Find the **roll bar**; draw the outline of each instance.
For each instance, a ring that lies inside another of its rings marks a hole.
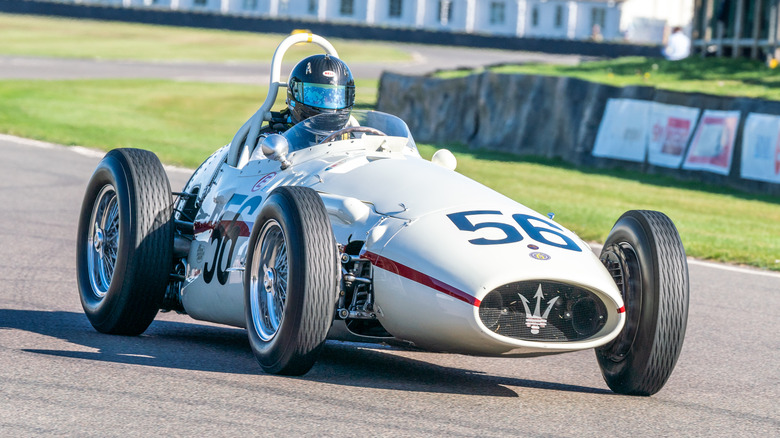
[[[292,34],[284,39],[276,49],[272,59],[270,81],[268,93],[264,102],[261,106],[242,126],[237,132],[230,143],[227,159],[227,165],[237,166],[243,147],[247,147],[250,154],[257,145],[258,137],[263,122],[271,120],[271,109],[276,100],[279,88],[286,88],[288,83],[280,81],[281,68],[283,56],[289,48],[296,44],[303,43],[313,43],[319,45],[331,56],[338,57],[336,49],[323,37],[310,33]]]

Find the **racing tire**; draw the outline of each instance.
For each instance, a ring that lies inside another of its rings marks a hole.
[[[169,181],[161,163],[153,152],[136,149],[115,149],[107,153],[98,165],[88,184],[82,205],[77,234],[77,278],[82,306],[90,322],[97,331],[110,334],[139,335],[148,328],[160,308],[169,280],[173,257],[173,239],[172,202]]]
[[[256,359],[265,372],[284,375],[304,375],[314,365],[334,318],[336,297],[339,289],[340,273],[336,243],[326,209],[319,195],[311,188],[282,186],[276,189],[269,195],[254,224],[249,240],[244,278],[246,326],[250,345]]]
[[[688,266],[684,249],[676,228],[670,219],[661,212],[635,210],[624,213],[613,227],[601,252],[600,258],[612,275],[621,291],[625,307],[626,323],[618,337],[609,344],[596,349],[596,354],[603,377],[610,389],[619,394],[648,396],[656,393],[662,388],[671,374],[681,351],[686,329],[689,298]]]

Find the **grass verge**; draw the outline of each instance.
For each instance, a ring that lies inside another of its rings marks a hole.
[[[747,97],[771,100],[780,100],[780,69],[771,69],[762,63],[744,59],[691,57],[680,61],[670,61],[639,57],[626,57],[610,60],[587,62],[574,66],[542,64],[508,65],[491,68],[493,72],[502,73],[527,74],[553,76],[567,76],[618,87],[629,86],[650,86],[662,89],[683,92],[696,92],[717,95]],[[440,77],[457,77],[475,73],[467,71],[448,71],[439,73]]]
[[[604,242],[610,229],[621,214],[631,209],[645,209],[662,211],[675,222],[688,255],[704,259],[742,264],[780,271],[780,199],[767,196],[749,195],[721,187],[707,186],[694,182],[682,182],[667,177],[617,170],[577,168],[558,160],[524,157],[487,151],[472,151],[462,146],[448,145],[458,159],[458,171],[542,213],[555,212],[555,220],[575,232],[586,241]],[[432,145],[420,145],[422,155],[428,158],[436,151]]]
[[[663,177],[616,171],[577,169],[558,161],[531,159],[493,152],[471,151],[456,145],[450,147],[459,159],[458,171],[491,187],[541,212],[556,212],[556,220],[588,240],[603,242],[612,225],[623,212],[630,209],[653,209],[665,212],[675,221],[689,255],[699,258],[738,263],[780,271],[780,200],[774,198],[748,195],[725,189],[685,183]],[[64,144],[89,146],[106,150],[116,147],[139,147],[154,151],[166,162],[195,167],[218,147],[229,142],[236,130],[257,108],[265,96],[265,87],[240,85],[138,80],[20,81],[0,81],[0,132]],[[357,81],[358,108],[372,108],[375,103],[377,81]],[[434,145],[419,145],[424,156],[430,157],[435,150]]]
[[[12,55],[157,61],[196,61],[219,62],[232,61],[269,62],[278,44],[286,35],[202,29],[80,19],[73,19],[7,14],[0,14],[0,54]],[[381,63],[411,60],[411,55],[386,44],[333,39],[332,42],[347,63],[360,62]],[[286,59],[296,60],[321,51],[311,45],[295,46],[288,51]]]
[[[55,81],[7,80],[0,82],[0,131],[14,135],[68,145],[79,145],[107,150],[118,147],[133,147],[153,150],[165,162],[194,168],[218,147],[229,142],[240,126],[257,110],[267,94],[267,87],[231,84],[213,84],[159,80],[79,80]],[[374,108],[378,80],[357,80],[356,85],[356,108]],[[283,104],[286,95],[279,93],[277,104]]]

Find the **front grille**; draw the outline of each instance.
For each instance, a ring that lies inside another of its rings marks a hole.
[[[500,335],[527,341],[552,342],[577,341],[586,339],[596,334],[607,323],[607,313],[605,305],[596,294],[582,288],[558,282],[548,281],[527,281],[507,284],[492,291],[482,300],[479,309],[479,315],[482,322],[488,329]]]

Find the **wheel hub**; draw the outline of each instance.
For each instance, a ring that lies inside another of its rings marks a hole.
[[[609,271],[620,291],[626,311],[626,321],[623,329],[616,339],[598,350],[606,357],[614,362],[619,362],[624,359],[630,350],[638,331],[639,317],[642,305],[642,296],[641,292],[642,286],[641,275],[636,252],[630,244],[624,243],[614,244],[604,249],[600,258],[602,262]]]
[[[283,231],[276,219],[271,219],[263,226],[252,253],[251,269],[253,273],[249,291],[250,295],[249,305],[255,332],[262,341],[267,342],[274,338],[282,323],[285,308],[287,285],[287,257],[286,246]]]
[[[106,184],[97,194],[92,210],[91,219],[86,241],[84,243],[87,254],[87,266],[93,293],[95,298],[102,299],[106,294],[110,286],[117,260],[117,251],[120,237],[119,228],[119,210],[117,193],[112,185]]]
[[[275,282],[275,273],[273,268],[269,268],[266,266],[264,266],[264,272],[263,285],[266,292],[273,296],[275,290],[274,286]]]
[[[102,254],[102,250],[105,237],[104,238],[104,233],[102,229],[96,226],[95,232],[94,233],[93,242],[94,248],[97,252]]]

